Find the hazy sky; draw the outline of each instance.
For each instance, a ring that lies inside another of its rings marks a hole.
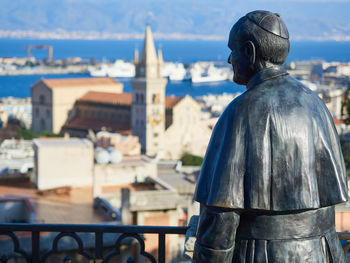
[[[0,30],[14,31],[19,30],[46,32],[51,31],[81,31],[85,32],[92,31],[118,34],[123,33],[134,34],[143,32],[146,22],[150,22],[154,32],[162,34],[182,34],[226,36],[233,23],[240,17],[253,10],[260,9],[268,10],[279,13],[287,25],[293,39],[338,39],[350,38],[350,0],[220,0],[216,1],[208,0],[79,0],[0,0],[3,6],[0,10]]]

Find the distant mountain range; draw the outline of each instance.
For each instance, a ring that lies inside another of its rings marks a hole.
[[[258,9],[264,9],[279,13],[288,26],[292,39],[301,40],[350,40],[350,1],[332,0],[265,0],[222,0],[216,1],[208,0],[71,0],[1,0],[2,7],[0,11],[0,37],[64,38],[138,38],[142,36],[146,23],[150,23],[153,31],[158,38],[182,38],[226,39],[232,24],[240,17],[250,11]]]

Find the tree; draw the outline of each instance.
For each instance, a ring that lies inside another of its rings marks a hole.
[[[183,165],[188,166],[198,166],[202,165],[203,161],[203,158],[199,156],[193,155],[189,153],[184,153],[181,158],[181,161]]]
[[[38,137],[36,133],[35,135],[31,130],[28,130],[23,128],[19,128],[21,129],[17,129],[16,134],[17,132],[18,137],[25,140],[31,140]]]
[[[21,129],[17,129],[16,133],[19,138],[27,140],[31,140],[40,137],[63,137],[63,135],[54,133],[49,131],[42,131],[39,133],[34,133],[30,130],[25,129],[23,128],[19,128]]]

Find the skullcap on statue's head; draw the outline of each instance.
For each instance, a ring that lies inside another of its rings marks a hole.
[[[242,17],[235,23],[231,30],[229,40],[229,45],[232,45],[236,41],[243,43],[246,41],[252,41],[256,48],[257,58],[277,64],[283,64],[288,55],[290,46],[288,29],[278,14],[267,11],[257,10],[258,11],[253,11]]]
[[[285,24],[280,17],[279,14],[273,13],[272,13],[268,11],[256,10],[258,11],[254,11],[247,14],[246,17],[254,23],[263,29],[275,35],[285,39],[289,39],[289,34],[287,28]]]

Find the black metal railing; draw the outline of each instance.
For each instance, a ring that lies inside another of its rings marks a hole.
[[[145,226],[129,226],[107,225],[87,225],[65,224],[14,224],[16,223],[7,224],[2,223],[0,226],[0,242],[3,237],[12,243],[13,252],[17,253],[28,263],[33,263],[50,262],[48,259],[50,255],[59,251],[58,244],[62,238],[67,237],[74,239],[77,245],[76,253],[90,262],[99,262],[108,263],[115,256],[120,255],[121,251],[120,249],[125,239],[132,238],[138,242],[139,246],[139,254],[143,256],[153,263],[165,263],[166,249],[166,236],[176,234],[181,235],[185,235],[188,228],[184,227]],[[158,262],[152,254],[145,251],[145,244],[143,234],[153,234],[158,235]],[[49,250],[42,252],[40,247],[41,241],[41,233],[50,233],[54,234]],[[104,236],[108,234],[117,234],[116,239],[113,245],[113,250],[104,255]],[[79,235],[81,233],[90,233],[94,238],[93,249],[94,253],[89,252],[84,246],[84,239]],[[29,252],[21,247],[19,233],[26,233],[29,237],[31,246]],[[350,248],[350,233],[343,233],[338,233],[339,240],[347,241],[343,247],[345,256]],[[3,250],[0,244],[0,263],[6,263],[9,261],[8,252]],[[68,256],[64,258],[63,262],[71,262],[71,258]],[[136,259],[131,256],[126,262],[131,263]]]
[[[0,238],[6,236],[8,241],[12,241],[13,251],[21,256],[27,263],[40,262],[50,262],[47,260],[50,255],[59,251],[58,246],[59,241],[65,237],[69,237],[75,240],[77,247],[76,253],[91,262],[99,262],[108,263],[115,256],[121,255],[120,248],[126,238],[134,238],[139,244],[140,251],[139,253],[153,263],[165,263],[166,249],[166,236],[176,234],[185,235],[188,227],[174,227],[152,226],[128,226],[106,225],[86,225],[64,224],[8,224],[4,223],[0,225]],[[145,244],[143,234],[153,234],[158,235],[158,262],[153,255],[145,251]],[[40,247],[41,241],[41,234],[50,232],[54,234],[53,240],[49,250],[43,253]],[[118,234],[112,250],[106,255],[104,255],[104,234]],[[78,233],[91,233],[94,237],[94,243],[93,247],[94,253],[89,252],[84,246],[84,240]],[[22,248],[19,235],[18,233],[29,235],[31,247],[29,252]],[[9,261],[9,257],[5,254],[9,251],[2,251],[0,246],[0,262],[5,263]],[[64,262],[71,262],[69,256],[64,258]],[[126,262],[134,262],[134,258],[130,257]]]

